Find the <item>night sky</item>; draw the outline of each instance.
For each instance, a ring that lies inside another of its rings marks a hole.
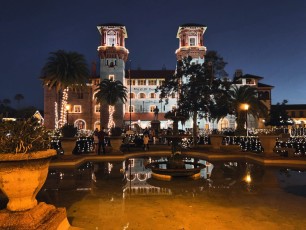
[[[75,0],[38,0],[25,0],[8,1],[0,0],[0,34],[1,38],[0,47],[0,99],[9,98],[15,106],[14,95],[20,92],[26,98],[21,102],[25,105],[33,105],[43,109],[43,90],[39,77],[43,66],[49,57],[49,53],[62,49],[68,51],[74,51],[84,54],[90,68],[91,62],[98,61],[97,50],[100,41],[100,37],[96,26],[105,23],[119,23],[125,25],[127,30],[126,48],[129,50],[132,69],[161,69],[164,64],[167,69],[174,69],[176,64],[175,51],[178,47],[177,31],[179,26],[186,23],[195,23],[207,25],[207,29],[204,35],[204,44],[208,50],[216,50],[228,63],[225,69],[231,78],[236,69],[242,69],[244,73],[265,77],[261,82],[267,84],[275,86],[272,92],[272,104],[280,102],[284,99],[288,100],[290,104],[306,104],[306,0],[262,0],[258,1],[232,0],[193,0],[183,1],[157,0],[93,1]]]

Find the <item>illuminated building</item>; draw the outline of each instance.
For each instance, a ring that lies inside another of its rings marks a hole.
[[[95,90],[101,80],[106,79],[119,80],[127,87],[128,93],[128,99],[125,104],[119,103],[115,106],[114,119],[116,126],[123,127],[127,127],[131,121],[132,128],[139,127],[144,128],[150,126],[150,122],[154,119],[154,110],[157,106],[159,110],[158,118],[161,128],[166,128],[171,127],[172,121],[165,119],[163,114],[175,108],[177,95],[172,95],[168,104],[159,101],[159,93],[155,91],[156,87],[160,85],[164,82],[165,78],[174,74],[176,70],[167,70],[164,68],[160,70],[131,70],[128,61],[128,56],[129,52],[125,45],[125,40],[128,36],[125,26],[120,24],[104,24],[97,27],[101,36],[100,43],[97,49],[100,60],[98,69],[96,63],[92,63],[90,81],[86,90],[76,92],[69,89],[67,117],[69,124],[73,124],[80,129],[94,129],[101,126],[106,127],[109,119],[109,111],[106,105],[101,107],[94,99]],[[205,60],[206,49],[203,36],[207,26],[196,24],[186,24],[179,27],[177,37],[179,40],[179,48],[175,51],[176,59],[179,60],[184,57],[191,56],[195,64],[202,64]],[[257,88],[259,93],[259,97],[270,109],[271,101],[271,92],[272,86],[266,85],[258,82],[263,78],[252,75],[242,75],[242,72],[237,71],[233,83],[239,85],[249,85]],[[55,90],[48,90],[45,86],[44,91],[44,118],[46,127],[52,129],[57,126],[55,123],[57,115],[61,108],[57,108],[56,100],[58,96]],[[227,116],[219,121],[212,123],[204,119],[198,120],[199,128],[214,129],[235,128],[235,116]],[[255,128],[264,126],[263,124],[249,117],[248,125]],[[191,128],[193,124],[189,121],[185,124],[184,128]],[[100,120],[100,110],[102,116]]]

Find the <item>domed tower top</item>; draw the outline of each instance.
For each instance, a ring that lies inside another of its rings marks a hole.
[[[127,32],[125,26],[117,23],[108,23],[106,24],[102,24],[97,26],[97,28],[101,35],[101,42],[99,48],[98,46],[98,51],[101,59],[112,58],[118,58],[123,60],[126,61],[128,56],[129,51],[125,48],[125,40],[123,39],[127,38]]]
[[[207,27],[205,25],[197,24],[184,24],[180,26],[179,27],[177,34],[177,38],[179,38],[179,47],[176,51],[177,60],[180,60],[185,57],[190,56],[197,61],[204,62],[204,57],[206,53],[206,47],[204,46],[203,35]]]

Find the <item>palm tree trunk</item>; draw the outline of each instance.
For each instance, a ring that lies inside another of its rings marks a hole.
[[[69,89],[68,87],[64,89],[61,96],[60,113],[60,127],[61,127],[67,123],[66,118],[67,116],[67,112],[66,107],[68,99],[68,93]]]
[[[197,124],[197,112],[196,110],[193,114],[193,145],[194,147],[197,146],[197,138],[198,132],[197,134],[198,129]]]
[[[240,111],[239,113],[238,111],[237,122],[237,131],[244,131],[245,118],[244,113]]]
[[[113,127],[115,127],[115,123],[113,119],[113,115],[115,111],[115,106],[113,106],[109,105],[109,116],[108,127],[109,129]]]

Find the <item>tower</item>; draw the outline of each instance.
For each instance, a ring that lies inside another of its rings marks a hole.
[[[101,36],[101,41],[100,45],[97,50],[100,58],[100,82],[104,79],[108,79],[116,81],[118,80],[122,82],[125,76],[125,63],[127,60],[129,51],[125,47],[125,38],[127,38],[127,32],[125,26],[120,24],[110,23],[112,24],[104,24],[97,26],[97,28]],[[115,111],[113,115],[114,121],[116,125],[120,127],[123,125],[123,120],[124,108],[122,102],[118,102],[115,107]],[[108,105],[101,105],[101,117],[100,119],[101,123],[101,127],[107,127],[109,116]]]
[[[176,51],[175,53],[176,53],[177,60],[180,60],[185,57],[190,56],[192,57],[192,62],[197,63],[195,64],[200,64],[204,63],[204,59],[206,52],[207,49],[204,45],[203,35],[207,27],[205,25],[195,24],[185,24],[180,26],[177,33],[177,37],[179,40],[179,47]]]

